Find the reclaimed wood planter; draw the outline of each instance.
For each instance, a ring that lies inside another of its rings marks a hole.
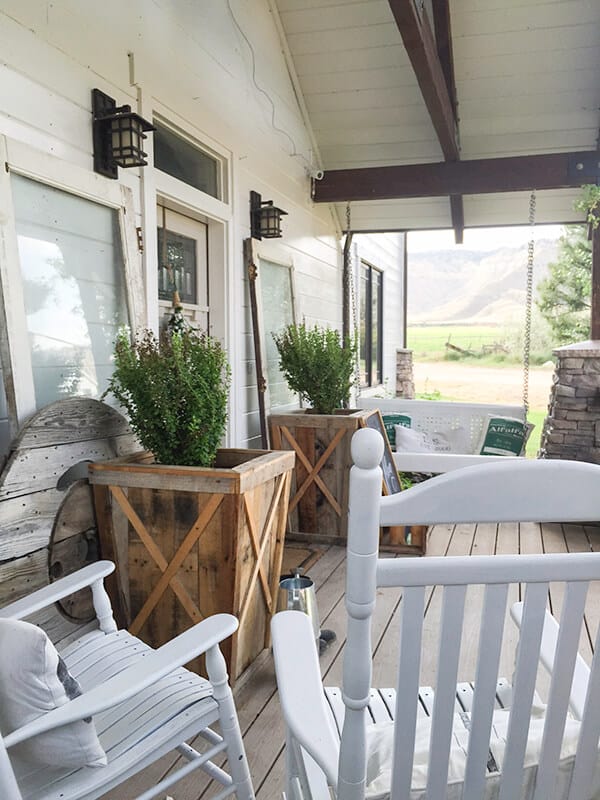
[[[294,462],[294,453],[268,451],[220,449],[215,468],[158,465],[147,451],[130,458],[90,464],[90,481],[93,486],[102,555],[116,561],[117,567],[112,593],[119,614],[130,631],[157,647],[205,617],[222,611],[237,615],[241,625],[233,638],[222,645],[233,682],[269,643],[269,622],[275,607],[282,560],[291,475]]]
[[[377,409],[346,411],[342,410],[331,415],[308,413],[305,409],[289,413],[269,415],[269,423],[272,446],[279,450],[292,450],[296,455],[289,507],[287,534],[288,540],[346,546],[349,470],[352,464],[350,447],[352,435],[361,427],[368,427],[370,419],[379,413]],[[381,549],[399,553],[423,554],[425,547],[426,527],[414,526],[409,529],[392,528],[382,530]]]

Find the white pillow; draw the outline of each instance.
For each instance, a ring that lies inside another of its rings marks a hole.
[[[366,797],[370,800],[384,800],[390,793],[393,749],[393,722],[367,726],[367,752],[368,756]],[[466,763],[466,747],[468,743],[470,714],[455,714],[449,764],[447,800],[461,800]],[[509,716],[509,710],[496,710],[493,715],[486,787],[482,800],[494,800],[498,797],[499,777],[504,755]],[[545,706],[533,706],[526,749],[524,782],[520,800],[531,800],[537,767],[540,755],[545,717]],[[431,729],[431,718],[425,717],[417,721],[412,782],[410,800],[425,800],[429,754],[429,744]],[[568,716],[565,729],[557,775],[556,785],[563,791],[569,788],[580,727],[580,723]],[[597,796],[600,775],[597,766],[594,781],[594,791],[593,798]]]
[[[394,426],[395,428],[395,446],[396,452],[433,452],[434,448],[432,443],[429,438],[425,433],[398,424]]]
[[[36,626],[20,620],[0,619],[0,730],[4,736],[67,702],[82,692],[78,684],[68,671],[45,632]],[[87,721],[77,721],[34,737],[10,749],[10,753],[22,761],[57,767],[105,766],[108,761],[98,739],[93,722],[90,717]]]

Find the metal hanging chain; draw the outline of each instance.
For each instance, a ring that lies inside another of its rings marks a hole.
[[[356,342],[358,336],[358,326],[357,309],[354,279],[354,272],[351,255],[349,252],[350,262],[348,272],[348,281],[350,294],[350,298],[352,322],[352,336]],[[360,358],[359,345],[356,349],[355,366],[355,385],[360,386]],[[346,203],[346,236],[351,235],[351,209],[350,202]]]
[[[532,314],[533,296],[533,278],[535,239],[534,233],[535,227],[536,203],[536,195],[535,190],[532,190],[529,202],[529,224],[531,231],[531,235],[528,245],[526,286],[525,321],[524,329],[523,350],[523,403],[526,421],[529,408],[529,376],[531,341]]]

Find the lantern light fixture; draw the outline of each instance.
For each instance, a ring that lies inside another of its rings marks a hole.
[[[264,238],[281,238],[282,234],[281,229],[281,217],[288,213],[273,205],[273,201],[262,201],[261,195],[258,192],[250,191],[250,213],[251,237],[260,240]]]
[[[147,138],[146,132],[155,130],[153,125],[131,110],[129,105],[117,106],[115,100],[98,89],[92,89],[92,98],[94,171],[107,177],[115,179],[118,177],[118,166],[125,168],[147,165],[146,154],[142,149],[143,140]]]

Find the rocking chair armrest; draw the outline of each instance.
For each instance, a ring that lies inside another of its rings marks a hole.
[[[102,579],[114,571],[115,567],[112,561],[103,560],[85,566],[79,570],[39,589],[20,599],[0,608],[0,617],[5,618],[21,619],[49,606],[81,589],[85,588]]]
[[[72,722],[86,718],[125,701],[199,655],[213,648],[236,631],[239,624],[237,618],[229,614],[216,614],[200,622],[159,648],[141,653],[139,661],[69,702],[41,716],[4,737],[4,744],[7,748],[41,733]],[[100,650],[98,658],[103,658]]]
[[[582,657],[578,652],[576,659],[569,701],[569,705],[574,717],[578,720],[582,719],[589,679],[590,670]],[[559,635],[560,625],[550,613],[546,610],[544,620],[540,652],[540,662],[548,673],[552,677]],[[516,625],[520,628],[523,614],[523,602],[517,602],[511,608],[511,616]]]
[[[297,611],[284,611],[274,615],[271,625],[274,657],[280,701],[284,718],[290,734],[321,768],[331,786],[337,786],[339,739],[335,731],[331,713],[324,694],[313,627],[307,614]]]

